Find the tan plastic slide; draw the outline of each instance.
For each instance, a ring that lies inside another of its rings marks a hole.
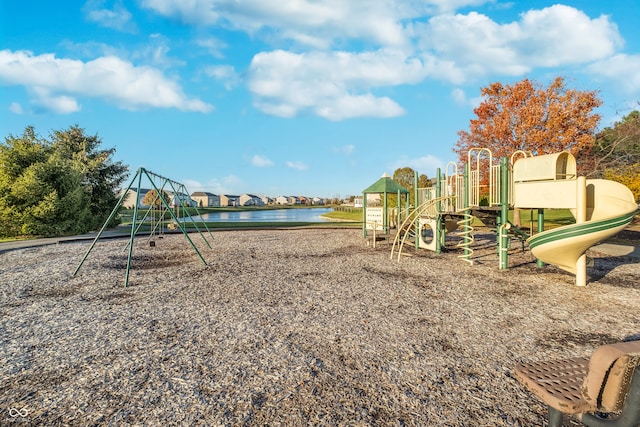
[[[586,181],[586,221],[560,227],[545,231],[530,237],[527,241],[533,255],[543,262],[557,266],[576,275],[578,259],[591,247],[624,229],[633,219],[638,207],[631,191],[626,186],[613,181],[596,179]],[[558,188],[562,188],[563,198],[576,200],[576,193],[567,195],[566,181],[557,181]],[[554,183],[545,183],[544,190],[549,191],[549,185]],[[529,191],[535,191],[535,184],[530,185]],[[542,208],[547,206],[538,206]]]

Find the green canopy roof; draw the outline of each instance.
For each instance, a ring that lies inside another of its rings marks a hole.
[[[370,193],[398,193],[398,191],[402,194],[406,194],[410,192],[392,179],[392,178],[385,174],[380,179],[370,186],[364,190],[363,189],[363,194]]]

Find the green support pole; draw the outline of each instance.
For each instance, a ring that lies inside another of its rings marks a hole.
[[[209,237],[213,240],[214,238],[205,220],[202,221],[204,227],[207,231],[209,235]],[[187,190],[186,188],[183,184],[179,184],[179,190],[188,196]],[[200,211],[197,206],[196,202],[196,206],[193,206],[197,215],[201,217],[202,215]],[[202,237],[205,242],[209,248],[212,248],[208,240],[202,234]],[[189,215],[189,216],[195,227],[198,232],[200,232],[200,231],[194,221],[190,214]],[[188,209],[187,212],[189,212]]]
[[[210,249],[212,248],[210,244],[206,238],[205,238],[200,229],[195,222],[190,214],[188,209],[185,208],[187,215],[191,221],[192,224],[196,230]],[[175,195],[186,194],[186,189],[183,190],[184,187],[181,184],[176,191],[176,189],[171,181],[168,181]],[[196,213],[197,211],[199,216],[200,214],[196,206]],[[183,201],[179,200],[180,204]],[[203,222],[206,228],[206,223]],[[208,231],[208,226],[207,229]]]
[[[388,216],[387,218],[388,211],[387,213],[388,205],[388,199],[387,201],[388,196],[386,192],[384,192],[383,195],[383,233],[386,234],[388,233]]]
[[[135,229],[134,234],[137,235],[141,227],[144,223],[148,217],[155,203],[155,199],[151,206],[146,210],[143,216],[138,223],[138,224]],[[149,236],[151,236],[155,230],[157,228],[155,227],[149,231]],[[122,250],[126,250],[128,247],[128,243],[127,246]],[[157,201],[157,196],[156,199]]]
[[[98,233],[94,239],[92,243],[79,264],[72,274],[72,276],[75,276],[85,261],[106,228],[107,226],[112,220],[117,213],[124,199],[128,193],[136,179],[137,174],[131,181],[126,189],[122,194],[119,199],[109,216]],[[139,187],[137,193],[139,195]]]
[[[509,239],[507,229],[509,224],[508,219],[509,204],[508,197],[508,187],[509,183],[508,166],[508,161],[507,157],[501,157],[501,167],[500,165],[501,181],[500,195],[501,201],[501,223],[499,229],[500,245],[499,243],[500,255],[500,269],[508,269],[508,259]]]
[[[415,250],[418,251],[419,247],[419,239],[421,238],[420,231],[419,217],[415,217],[414,228],[415,235],[414,242]],[[414,209],[417,210],[419,205],[418,204],[418,196],[419,192],[418,187],[418,181],[419,179],[417,171],[414,171]],[[409,206],[409,199],[407,203]]]
[[[439,245],[441,248],[441,250],[445,248],[446,240],[446,221],[445,221],[443,216],[439,215]],[[445,184],[447,184],[446,180],[446,176],[444,173],[441,178],[441,184],[444,180]],[[440,205],[440,210],[442,210],[442,205]],[[441,198],[442,196],[442,190],[440,196]]]
[[[124,286],[127,287],[128,285],[129,276],[131,264],[133,246],[135,234],[138,206],[138,196],[140,193],[142,173],[146,173],[145,168],[140,168],[137,173],[138,177],[138,183],[133,215],[128,252],[127,262],[125,276],[125,282]]]
[[[433,238],[436,239],[436,254],[442,254],[441,239],[442,222],[441,209],[441,202],[437,200],[436,205],[436,229],[432,231],[434,234]],[[441,183],[442,177],[440,168],[437,168],[436,172],[437,176],[436,183],[436,199],[440,199],[442,191],[441,190]]]
[[[363,192],[363,212],[362,216],[363,232],[363,238],[367,238],[367,228],[366,217],[367,201],[367,197],[366,193]]]
[[[538,209],[538,215],[537,228],[539,233],[544,231],[544,209]],[[542,267],[544,266],[544,262],[538,259],[537,261],[537,265],[538,267]]]
[[[401,210],[401,194],[399,188],[397,191],[397,207],[396,224],[396,228],[399,233],[400,220]]]
[[[469,193],[469,163],[465,164],[463,177],[464,179],[464,204],[463,208],[464,208],[465,215],[470,215]],[[468,260],[471,255],[471,249],[467,243],[464,249],[465,258]],[[464,231],[469,234],[469,239],[471,233],[470,229]],[[469,227],[471,226],[469,222]]]

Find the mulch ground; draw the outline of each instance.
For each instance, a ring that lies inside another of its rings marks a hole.
[[[207,262],[205,266],[182,235],[165,236],[152,248],[144,238],[136,239],[129,287],[123,287],[127,240],[118,239],[99,242],[75,277],[70,276],[88,248],[88,243],[69,243],[0,253],[0,425],[107,425],[300,426],[522,426],[545,425],[545,406],[526,392],[512,376],[513,366],[518,362],[589,355],[595,347],[640,332],[640,269],[636,260],[593,253],[587,288],[575,287],[574,277],[553,267],[538,268],[530,253],[514,240],[508,270],[499,270],[493,234],[477,234],[471,266],[460,260],[454,235],[443,254],[407,249],[399,261],[390,259],[390,242],[379,241],[374,249],[357,230],[321,229],[216,232],[209,248],[198,235],[191,237]]]

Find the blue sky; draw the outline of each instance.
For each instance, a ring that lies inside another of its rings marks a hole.
[[[30,125],[43,136],[75,124],[102,138],[104,147],[116,147],[116,159],[128,164],[132,172],[141,166],[185,184],[189,190],[231,194],[292,195],[332,197],[358,194],[385,173],[407,165],[430,177],[456,157],[452,151],[459,130],[467,130],[482,87],[496,81],[512,83],[526,77],[547,84],[556,76],[564,76],[572,89],[598,90],[603,101],[601,128],[637,107],[640,96],[640,3],[635,0],[592,1],[400,0],[118,0],[58,1],[0,1],[0,136],[19,135]]]

